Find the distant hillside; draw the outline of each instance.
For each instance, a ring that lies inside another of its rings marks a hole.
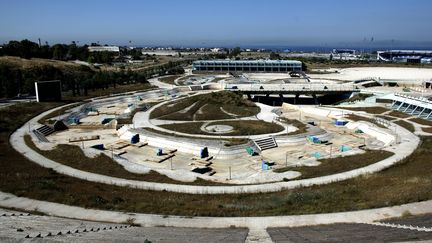
[[[0,56],[0,65],[4,65],[14,69],[29,70],[29,69],[40,68],[53,67],[58,69],[64,72],[94,72],[91,68],[87,66],[78,64],[71,62],[55,60],[38,58],[26,59],[18,57],[10,56]]]

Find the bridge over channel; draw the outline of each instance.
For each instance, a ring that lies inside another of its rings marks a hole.
[[[356,85],[350,84],[334,84],[320,83],[284,84],[234,84],[226,84],[224,88],[226,90],[234,92],[239,92],[248,95],[249,97],[252,95],[264,95],[268,96],[277,94],[282,100],[285,95],[294,95],[296,101],[300,95],[311,96],[315,99],[315,103],[317,103],[317,95],[334,95],[352,93],[356,92],[360,92],[360,88]]]

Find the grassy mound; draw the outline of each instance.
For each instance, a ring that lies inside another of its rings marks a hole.
[[[221,92],[217,92],[189,97],[181,100],[166,104],[155,109],[150,115],[151,119],[157,118],[167,120],[182,120],[186,121],[203,120],[210,120],[227,119],[239,117],[244,117],[256,115],[259,111],[259,109],[253,102],[243,99],[241,95],[226,91]]]
[[[242,135],[244,136],[251,135],[255,135],[280,132],[283,131],[284,128],[278,124],[255,120],[243,120],[239,121],[224,121],[214,122],[207,125],[228,125],[233,127],[233,130],[231,132],[222,134],[222,136],[238,136]],[[170,124],[160,126],[163,128],[174,131],[179,132],[192,134],[215,135],[214,133],[209,133],[204,131],[199,128],[205,123],[201,122],[186,122],[188,123]]]

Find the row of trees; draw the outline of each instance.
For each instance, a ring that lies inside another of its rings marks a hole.
[[[88,45],[78,46],[74,41],[70,44],[56,44],[51,46],[47,43],[40,45],[26,39],[21,41],[11,41],[0,48],[0,56],[17,56],[28,59],[33,58],[39,58],[61,60],[67,61],[68,60],[76,60],[87,61],[91,63],[111,63],[118,54],[111,52],[88,52]],[[140,52],[137,50],[125,50],[126,54],[130,54],[136,59],[140,58]]]
[[[62,90],[66,92],[71,91],[73,96],[87,95],[89,90],[105,89],[111,87],[115,87],[118,85],[125,85],[137,83],[148,83],[147,79],[156,75],[177,74],[185,73],[182,67],[186,62],[170,62],[166,64],[154,66],[150,68],[138,71],[133,71],[129,69],[117,71],[94,71],[86,66],[80,66],[72,71],[48,65],[34,67],[25,69],[4,64],[0,64],[0,98],[7,98],[15,97],[19,95],[35,95],[34,84],[35,81],[52,80],[62,80]]]

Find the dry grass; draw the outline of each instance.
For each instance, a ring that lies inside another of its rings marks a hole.
[[[309,167],[305,166],[299,167],[286,167],[275,169],[274,172],[280,173],[285,171],[294,170],[299,172],[302,174],[301,177],[295,179],[303,179],[316,177],[329,175],[343,172],[348,171],[366,166],[380,161],[389,157],[394,154],[391,152],[378,150],[367,150],[365,153],[339,157],[323,159],[318,159],[322,163],[318,166],[313,166]]]
[[[222,134],[222,136],[227,135],[231,136],[250,135],[254,135],[272,133],[283,131],[283,127],[275,123],[270,123],[262,121],[250,120],[239,120],[237,121],[220,121],[207,124],[210,125],[228,125],[233,127],[233,130],[231,132]],[[216,135],[213,133],[209,133],[204,131],[199,128],[205,123],[201,122],[189,122],[185,123],[171,124],[165,125],[161,125],[161,127],[167,129],[179,132],[191,134],[195,134]]]
[[[432,126],[432,121],[423,119],[421,118],[413,118],[409,120],[411,121],[421,125]]]
[[[221,141],[223,142],[225,146],[230,147],[228,146],[242,145],[248,143],[249,140],[248,139],[240,138],[225,138],[222,137],[218,138],[207,138],[203,139],[197,138],[193,138],[194,140],[199,142],[200,140],[204,143],[209,140],[217,141]],[[181,138],[186,138],[191,139],[191,137],[178,135],[177,134],[164,132],[150,128],[145,128],[142,130],[145,130],[150,132],[167,136],[171,136],[175,139],[176,137]]]
[[[423,132],[432,133],[432,127],[422,127],[422,130]]]
[[[58,68],[64,71],[65,72],[71,72],[80,71],[82,65],[71,62],[61,61],[57,60],[45,59],[36,58],[26,59],[18,57],[10,56],[0,56],[0,64],[8,65],[9,66],[14,68],[25,69],[31,69],[37,67],[52,66],[56,68]]]
[[[372,114],[381,114],[389,110],[383,107],[337,107],[339,108],[354,111],[363,111]]]
[[[395,121],[394,123],[400,126],[405,128],[406,129],[411,132],[415,132],[415,130],[414,126],[410,123],[403,120],[397,120],[399,121]]]
[[[386,127],[379,123],[378,123],[373,119],[361,116],[360,116],[353,114],[349,114],[347,117],[347,119],[354,121],[364,121],[369,122],[378,126],[378,127],[385,128],[386,128]]]
[[[392,111],[386,115],[388,115],[396,118],[406,118],[412,116],[410,115],[399,111],[393,110],[395,111]]]
[[[241,95],[235,94],[231,92],[215,92],[213,93],[193,96],[178,101],[174,101],[157,108],[150,114],[150,118],[156,118],[168,120],[182,120],[186,121],[201,120],[212,120],[236,118],[219,110],[221,107],[226,111],[234,114],[238,117],[243,117],[256,115],[259,111],[259,107],[255,106],[255,104],[247,100],[243,99]],[[191,108],[186,111],[183,110],[186,108]]]
[[[291,125],[299,129],[293,132],[289,133],[289,135],[293,135],[302,134],[307,132],[307,126],[305,124],[298,120],[294,119],[289,119],[284,117],[280,117],[281,122],[285,123],[286,124]]]

